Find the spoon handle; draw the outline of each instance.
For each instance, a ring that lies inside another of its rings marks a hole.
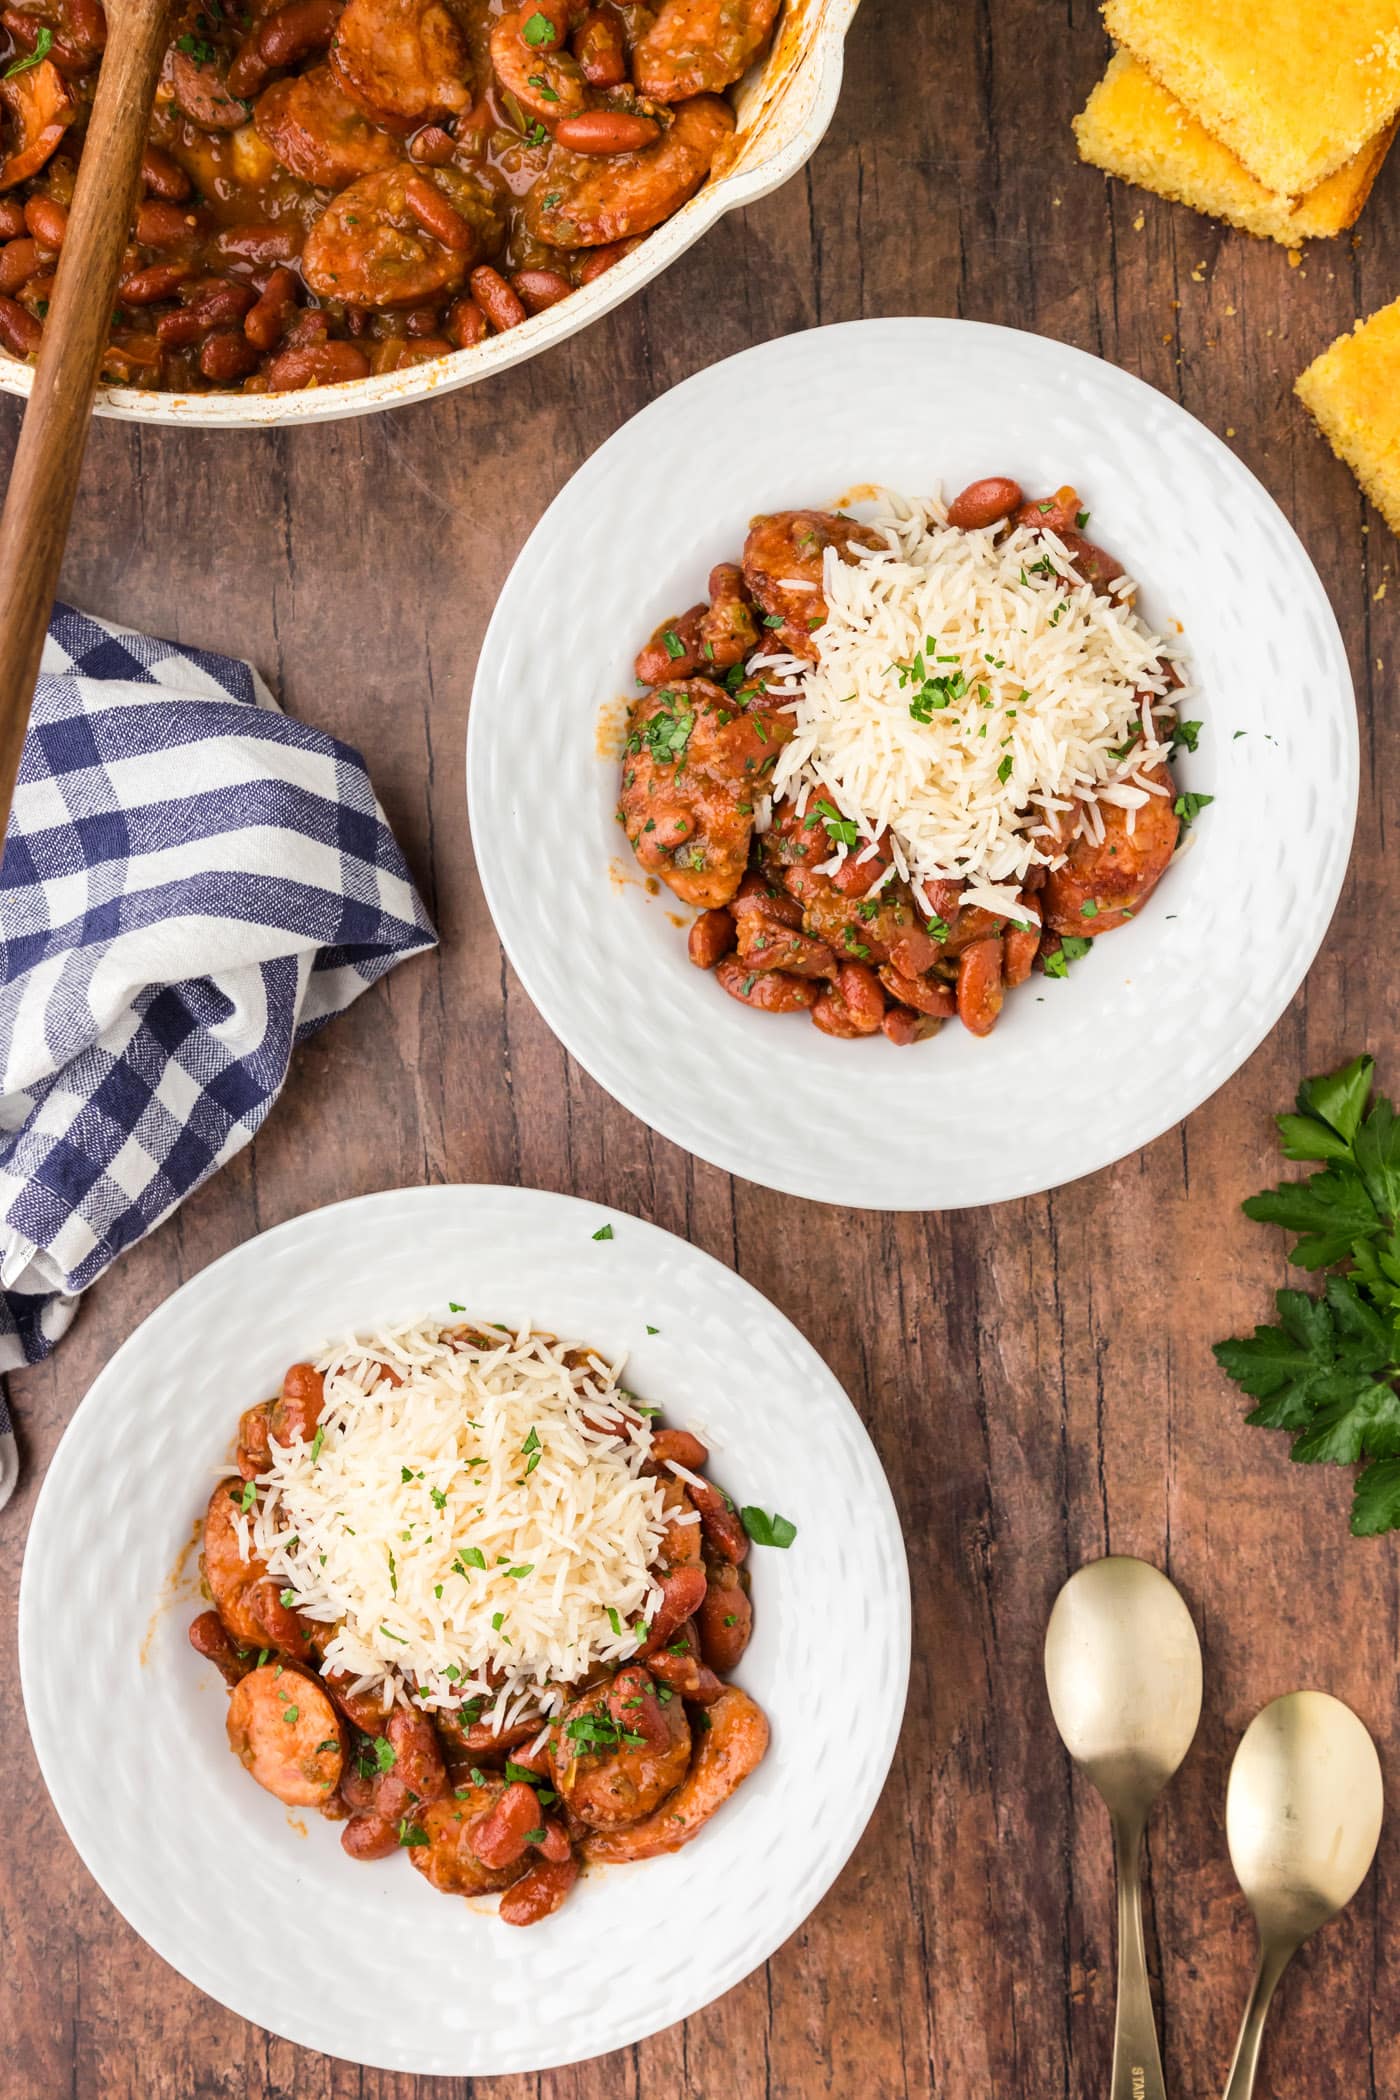
[[[85,445],[93,395],[111,320],[156,77],[166,42],[167,0],[107,0],[107,37],[29,403],[22,422],[0,523],[0,841],[6,827]]]
[[[1165,2088],[1147,1970],[1141,1904],[1140,1863],[1142,1824],[1114,1819],[1113,1826],[1118,1898],[1118,1980],[1111,2100],[1165,2100]]]
[[[1251,2100],[1266,2017],[1277,1985],[1296,1949],[1292,1946],[1282,1947],[1264,1944],[1261,1949],[1253,1985],[1243,2018],[1223,2100]]]

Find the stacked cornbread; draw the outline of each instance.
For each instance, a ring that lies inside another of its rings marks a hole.
[[[1113,174],[1292,248],[1341,232],[1356,220],[1389,146],[1400,107],[1400,0],[1170,0],[1104,0],[1105,23],[1120,47],[1075,125],[1081,158]]]
[[[1121,178],[1295,250],[1306,240],[1333,236],[1355,223],[1390,146],[1400,110],[1400,0],[1104,0],[1103,18],[1118,47],[1074,126],[1081,158]],[[1303,374],[1295,388],[1332,446],[1395,531],[1400,534],[1400,304],[1398,300],[1336,341]]]

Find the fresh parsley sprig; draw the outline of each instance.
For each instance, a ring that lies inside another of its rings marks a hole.
[[[1320,1297],[1289,1289],[1276,1293],[1278,1324],[1216,1345],[1214,1353],[1225,1372],[1258,1402],[1247,1421],[1291,1433],[1293,1460],[1364,1466],[1355,1483],[1351,1531],[1360,1537],[1400,1528],[1400,1123],[1388,1097],[1372,1093],[1374,1060],[1364,1055],[1332,1074],[1304,1081],[1294,1112],[1277,1117],[1285,1158],[1323,1164],[1303,1180],[1282,1183],[1247,1200],[1242,1207],[1251,1219],[1277,1224],[1297,1236],[1289,1258],[1303,1268],[1328,1271]]]

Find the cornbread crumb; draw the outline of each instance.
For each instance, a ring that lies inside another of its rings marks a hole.
[[[1400,28],[1394,0],[1224,0],[1105,0],[1104,16],[1109,31],[1269,190],[1294,197],[1311,190],[1364,148],[1400,109]]]
[[[1355,157],[1300,201],[1268,190],[1127,52],[1117,51],[1074,126],[1081,158],[1116,176],[1295,250],[1305,239],[1330,237],[1350,226],[1362,208],[1394,133],[1390,124]],[[1200,282],[1205,266],[1201,263],[1191,275]]]
[[[1346,463],[1393,531],[1400,533],[1400,300],[1395,301],[1336,340],[1298,379],[1295,390],[1318,423],[1336,455]]]

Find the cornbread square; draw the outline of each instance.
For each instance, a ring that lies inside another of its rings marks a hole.
[[[1400,298],[1342,336],[1301,375],[1294,388],[1320,426],[1337,456],[1351,468],[1359,483],[1394,531],[1400,534]]]
[[[1308,239],[1330,237],[1355,223],[1394,135],[1393,123],[1355,157],[1300,200],[1268,190],[1128,53],[1117,51],[1074,126],[1081,158],[1113,175],[1293,249]]]
[[[1104,0],[1104,17],[1110,32],[1270,191],[1297,196],[1309,191],[1361,151],[1400,110],[1400,19],[1395,0]]]

